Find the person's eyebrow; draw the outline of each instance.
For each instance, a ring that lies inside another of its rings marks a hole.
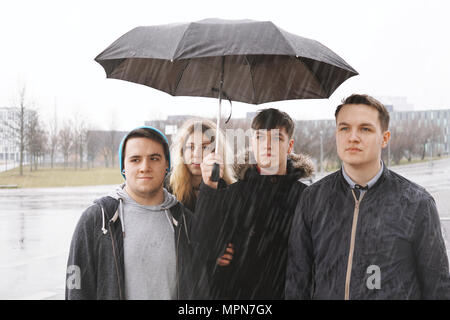
[[[162,155],[158,153],[154,153],[147,156],[152,157],[157,156],[162,157]],[[128,158],[140,158],[143,156],[141,155],[133,155]]]
[[[363,123],[359,125],[359,126],[363,127],[361,126],[366,126],[375,127],[375,125],[371,123]]]
[[[357,125],[360,127],[368,126],[372,127],[375,127],[375,125],[371,123],[367,122],[365,122]],[[342,122],[338,123],[338,126],[351,126],[351,125],[345,122]]]
[[[150,154],[149,157],[156,157],[154,156],[162,157],[162,155],[158,153],[152,153],[154,154]]]

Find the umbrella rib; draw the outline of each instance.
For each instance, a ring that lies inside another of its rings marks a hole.
[[[174,60],[180,57],[179,52],[180,46],[188,30],[191,25],[191,23],[189,23],[186,27],[186,28],[183,33],[183,34],[179,40],[178,44],[173,53],[172,58]]]
[[[254,83],[252,70],[251,65],[247,57],[247,55],[245,55],[245,60],[246,60],[249,67],[250,75],[251,82],[253,90],[252,89],[253,98],[252,96],[253,102],[254,104],[255,102],[256,91],[255,88]]]
[[[316,74],[311,70],[308,65],[301,60],[302,57],[297,55],[296,52],[295,48],[292,44],[290,40],[291,39],[286,38],[283,33],[278,26],[274,25],[276,29],[282,37],[292,49],[296,58],[306,66],[311,73],[312,74],[313,74],[320,87],[324,93],[328,94],[328,92],[324,90],[324,89]]]
[[[308,64],[307,64],[303,61],[302,60],[303,57],[297,56],[296,59],[298,60],[309,70],[316,80],[322,91],[324,93],[327,95],[327,99],[328,97],[328,91],[325,90],[322,84],[316,74],[309,66]]]
[[[275,28],[275,30],[277,30],[280,35],[285,41],[292,50],[293,54],[296,55],[296,51],[295,47],[294,47],[289,39],[285,37],[285,35],[281,31],[279,27],[272,23]]]
[[[172,95],[175,96],[178,88],[179,86],[179,84],[183,76],[185,71],[191,60],[192,59],[187,59],[187,62],[183,68],[183,69],[178,79],[174,90]]]

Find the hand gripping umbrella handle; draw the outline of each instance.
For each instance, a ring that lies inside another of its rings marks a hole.
[[[210,181],[215,182],[219,181],[220,171],[220,165],[218,163],[214,163],[214,164],[210,178]]]

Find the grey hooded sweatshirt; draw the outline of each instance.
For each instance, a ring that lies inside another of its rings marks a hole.
[[[176,198],[164,189],[164,200],[162,204],[154,206],[145,206],[138,203],[129,196],[122,185],[115,189],[120,200],[119,208],[124,234],[125,296],[127,300],[143,299],[147,300],[159,299],[170,300],[176,298],[176,259],[174,229],[169,209],[177,204]]]
[[[83,212],[75,229],[70,248],[66,278],[66,299],[186,299],[199,298],[193,291],[196,277],[193,262],[193,244],[190,240],[190,230],[192,213],[168,193],[165,192],[165,201],[160,206],[148,207],[135,204],[120,187],[111,194],[98,200]]]

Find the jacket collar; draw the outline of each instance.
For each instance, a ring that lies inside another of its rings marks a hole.
[[[298,179],[302,178],[306,178],[310,176],[314,173],[314,166],[311,160],[307,155],[291,153],[288,157],[287,164],[287,176],[292,177]],[[236,164],[234,167],[235,175],[238,180],[245,180],[250,177],[259,175],[255,164],[250,164],[247,155],[245,164]]]
[[[383,160],[382,163],[382,168],[380,176],[376,180],[370,188],[371,189],[378,189],[378,186],[382,184],[384,180],[390,176],[390,171],[386,166]],[[349,182],[345,179],[342,168],[340,168],[342,169],[337,171],[339,175],[340,179],[339,179],[343,185],[344,186],[348,188],[349,184]]]
[[[367,184],[367,189],[371,188],[378,180],[381,176],[383,174],[384,168],[384,164],[381,160],[381,166],[379,171],[378,172]],[[341,167],[341,168],[343,176],[349,185],[352,189],[355,188],[356,183],[350,178],[346,172],[344,166]]]

